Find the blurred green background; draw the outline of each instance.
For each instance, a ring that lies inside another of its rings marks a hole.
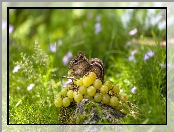
[[[121,56],[126,56],[128,50],[125,47],[126,44],[133,39],[142,40],[150,40],[154,41],[158,40],[160,42],[165,41],[166,37],[166,33],[165,24],[163,24],[165,20],[165,10],[143,9],[134,9],[136,10],[128,9],[20,9],[14,10],[10,9],[9,23],[14,26],[14,30],[10,37],[10,49],[17,51],[15,54],[17,60],[18,58],[16,54],[20,54],[20,52],[26,52],[33,49],[34,42],[37,40],[41,46],[47,53],[56,57],[54,61],[54,66],[56,67],[63,66],[62,58],[65,56],[68,51],[72,52],[73,56],[77,54],[78,51],[82,51],[86,53],[87,57],[97,57],[102,59],[105,63],[107,69],[107,56],[110,54],[116,57],[120,55]],[[129,35],[129,32],[135,29],[138,31],[135,35]],[[50,46],[56,47],[56,52],[54,53],[50,52]],[[12,64],[12,59],[14,62],[13,54],[10,50],[10,64]],[[158,28],[160,24],[163,25],[162,29]],[[10,69],[14,65],[10,65]]]

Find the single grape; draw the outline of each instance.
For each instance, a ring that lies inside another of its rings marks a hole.
[[[78,86],[84,85],[83,84],[83,78],[79,78],[81,79],[77,80],[75,84]]]
[[[68,88],[66,87],[64,88],[62,88],[61,93],[62,96],[66,96],[67,94],[67,92]]]
[[[94,96],[96,92],[96,90],[94,86],[91,86],[87,88],[87,94],[91,96]]]
[[[94,82],[96,78],[96,74],[94,72],[90,72],[88,76],[91,80],[93,82]]]
[[[100,93],[105,94],[108,92],[108,87],[106,85],[102,85],[100,89]]]
[[[109,81],[107,81],[103,84],[106,85],[108,88],[109,91],[112,87],[112,83]]]
[[[63,98],[63,105],[64,107],[68,107],[70,104],[70,99],[68,97],[64,97],[66,98]]]
[[[90,78],[89,77],[85,77],[84,76],[83,81],[84,86],[88,87],[89,86],[93,83],[92,82]]]
[[[113,107],[118,105],[119,103],[119,101],[117,97],[114,96],[110,98],[110,105]]]
[[[120,91],[119,88],[117,86],[113,86],[112,90],[114,94],[120,93],[118,92]]]
[[[79,87],[79,93],[83,94],[84,96],[87,92],[87,88],[83,85]]]
[[[110,96],[108,94],[104,94],[103,96],[102,94],[102,102],[105,104],[109,104],[110,100]]]
[[[60,91],[58,94],[57,93],[55,98],[61,97],[61,93]]]
[[[96,79],[93,84],[93,85],[96,89],[100,89],[102,85],[102,83],[100,79]]]
[[[101,102],[102,98],[102,95],[100,93],[96,93],[94,96],[94,100],[97,102]]]
[[[73,97],[77,95],[79,93],[76,91],[73,92]]]
[[[85,100],[86,99],[93,100],[93,97],[88,95],[87,93],[86,95],[84,95]]]
[[[54,103],[56,107],[62,107],[63,103],[63,101],[61,97],[59,97],[55,99]]]
[[[74,94],[73,90],[69,90],[67,93],[67,95],[70,99],[73,98],[74,98],[73,92]]]
[[[119,104],[113,108],[117,109],[115,110],[122,110],[123,108],[122,104]]]
[[[122,103],[126,103],[127,99],[127,95],[126,94],[122,94],[124,95],[121,95],[120,99]]]
[[[77,103],[81,101],[83,98],[82,94],[78,93],[78,94],[74,96],[74,99]]]
[[[128,114],[130,113],[130,108],[128,104],[127,103],[123,103],[122,105],[123,109],[123,113]]]

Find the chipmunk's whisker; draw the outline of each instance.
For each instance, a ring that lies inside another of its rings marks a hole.
[[[73,77],[62,76],[62,78],[73,79],[75,78]]]

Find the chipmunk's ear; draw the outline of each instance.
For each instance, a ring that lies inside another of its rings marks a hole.
[[[79,51],[78,55],[81,57],[85,56],[85,54],[83,52]]]

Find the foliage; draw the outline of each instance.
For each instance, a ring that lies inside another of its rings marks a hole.
[[[61,84],[64,80],[60,77],[66,75],[68,71],[67,67],[71,57],[76,55],[79,51],[83,51],[89,59],[96,57],[102,59],[105,65],[105,80],[110,80],[124,90],[122,92],[129,95],[129,100],[139,108],[141,113],[137,112],[136,117],[128,116],[122,119],[122,123],[127,124],[166,124],[166,47],[159,44],[166,39],[166,28],[158,29],[158,23],[153,25],[149,23],[150,20],[161,14],[162,10],[156,10],[153,16],[148,16],[148,10],[144,9],[142,10],[100,9],[97,10],[93,9],[42,9],[38,10],[34,9],[19,9],[10,11],[10,24],[14,26],[14,31],[10,34],[9,43],[9,113],[10,117],[9,122],[11,124],[59,124],[58,118],[59,108],[54,106],[54,99],[56,95],[61,89]],[[129,20],[125,22],[123,21],[122,16],[126,16],[126,12],[128,12]],[[136,28],[138,32],[130,35],[130,31],[135,29]],[[18,70],[14,71],[15,66],[21,67]],[[133,87],[137,90],[132,92],[131,93]],[[162,18],[160,22],[165,20]]]

